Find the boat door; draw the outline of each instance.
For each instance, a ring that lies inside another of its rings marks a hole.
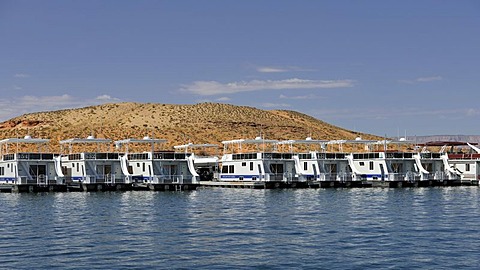
[[[331,164],[326,164],[326,170],[329,175],[329,180],[336,180],[338,172],[337,168],[337,164],[335,163],[329,163]]]
[[[46,165],[30,165],[29,168],[29,172],[33,180],[39,184],[45,184],[46,182],[46,173],[47,175]]]
[[[103,177],[104,181],[104,182],[108,183],[112,181],[111,180],[112,166],[109,164],[103,164],[101,165],[97,165],[96,167],[96,171],[98,176]]]

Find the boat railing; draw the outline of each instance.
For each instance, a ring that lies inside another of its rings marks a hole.
[[[434,153],[428,152],[430,153],[420,153],[421,159],[440,159],[442,154],[440,153]]]
[[[349,181],[353,181],[354,177],[353,179],[353,173],[347,172],[349,173],[345,172],[341,172],[343,173],[337,173],[336,176],[336,181],[345,182]]]
[[[123,178],[116,178],[116,174],[104,174],[103,176],[104,182],[108,184],[123,183],[125,182]],[[102,177],[101,175],[100,177]]]
[[[265,176],[265,181],[282,181],[286,180],[284,176],[284,173],[266,173]]]
[[[407,181],[412,182],[420,179],[420,175],[416,173],[409,171],[410,172],[402,173],[389,173],[388,176],[388,181]]]
[[[106,153],[86,152],[84,153],[77,153],[69,154],[65,155],[68,161],[69,160],[118,160],[120,154],[116,153]]]
[[[42,186],[53,185],[61,183],[63,181],[59,181],[55,178],[50,178],[46,175],[37,175],[39,176],[34,176],[30,177],[26,176],[20,176],[16,178],[15,184],[20,185],[35,185]]]
[[[183,184],[185,179],[183,175],[156,175],[158,176],[153,176],[151,179],[151,183],[154,184],[171,184],[169,183],[178,184]]]
[[[433,174],[429,174],[434,177],[433,178],[431,177],[427,178],[430,180],[436,180],[439,181],[443,180],[448,179],[448,177],[446,173],[442,171],[437,171]]]
[[[284,172],[286,173],[283,173],[283,180],[287,182],[287,183],[292,182],[298,182],[299,180],[298,175],[297,177],[293,174],[288,172]]]
[[[323,153],[316,153],[317,159],[322,159],[320,160],[329,159],[345,159],[347,154],[345,153],[325,153],[321,152]]]
[[[91,184],[96,183],[98,182],[95,180],[97,180],[96,176],[92,175],[88,175],[84,177],[82,177],[84,178],[80,181],[85,183],[87,184]]]
[[[476,159],[480,159],[480,154],[470,154],[466,153],[454,154],[449,153],[448,156],[448,158],[453,160],[453,159],[470,160]]]
[[[15,160],[53,160],[53,159],[55,155],[52,153],[9,153],[11,154],[7,154],[3,155],[3,159],[4,161]]]
[[[116,175],[114,174],[105,174],[101,175],[87,175],[80,180],[82,182],[88,184],[112,184],[119,183],[123,182],[123,179],[116,179]]]
[[[412,159],[414,154],[415,153],[409,152],[387,152],[386,154],[386,158],[389,159]]]

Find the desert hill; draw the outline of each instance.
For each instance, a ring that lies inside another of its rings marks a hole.
[[[226,140],[258,137],[261,133],[264,138],[281,140],[288,139],[303,139],[310,136],[315,139],[353,139],[359,136],[365,139],[379,139],[375,136],[357,133],[334,126],[304,114],[293,111],[281,110],[261,110],[252,107],[213,103],[203,103],[192,105],[183,105],[144,103],[114,103],[75,109],[32,113],[13,118],[0,124],[0,139],[18,137],[29,135],[36,138],[51,138],[51,144],[58,146],[58,141],[73,138],[84,138],[92,134],[96,137],[117,140],[129,138],[141,138],[147,135],[151,137],[168,139],[167,147],[190,142],[195,143],[212,143],[221,145],[221,141]]]

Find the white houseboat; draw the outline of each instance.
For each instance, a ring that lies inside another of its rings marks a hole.
[[[157,151],[154,149],[156,144],[162,145],[167,141],[163,139],[153,139],[145,136],[143,139],[127,139],[115,141],[115,144],[118,149],[125,147],[124,154],[120,157],[122,170],[127,179],[134,182],[137,187],[147,187],[153,190],[169,190],[171,186],[174,190],[182,189],[193,189],[198,186],[199,176],[194,167],[193,156],[189,153],[177,153],[165,150]],[[143,151],[130,152],[129,149],[132,145],[149,146]]]
[[[458,144],[458,142],[453,142],[435,141],[424,143],[418,145],[423,148],[420,153],[421,164],[424,169],[430,173],[429,179],[439,182],[456,181],[460,181],[462,176],[462,172],[450,164],[450,160],[449,155],[446,151],[448,146],[453,146],[453,144]],[[436,149],[440,148],[440,150]]]
[[[480,178],[480,149],[475,145],[479,145],[476,143],[454,141],[438,141],[436,142],[430,142],[426,144],[429,146],[434,146],[441,147],[440,151],[445,168],[445,172],[449,179],[459,179],[464,184],[468,184],[477,185]]]
[[[99,189],[103,190],[114,189],[126,189],[128,186],[122,173],[121,166],[119,158],[119,154],[111,151],[111,146],[112,140],[96,138],[90,136],[84,139],[80,138],[74,138],[60,141],[62,155],[56,159],[57,167],[62,169],[58,172],[66,181],[71,188],[78,188],[82,190],[95,190]]]
[[[0,184],[5,188],[10,188],[15,191],[62,191],[65,185],[62,179],[58,177],[55,171],[55,167],[54,158],[55,154],[45,150],[50,139],[37,139],[26,136],[23,138],[13,138],[5,139],[0,141]],[[30,152],[34,147],[38,148],[36,152]],[[27,151],[21,151],[27,149]]]
[[[295,176],[300,181],[306,181],[310,182],[317,181],[323,181],[327,178],[327,174],[324,165],[323,160],[319,159],[319,153],[324,152],[325,144],[329,141],[323,140],[314,140],[309,137],[304,140],[291,140],[281,141],[277,143],[278,147],[286,146],[288,147],[287,152],[292,153],[292,159],[294,160]],[[305,151],[299,153],[295,152],[299,147],[303,146],[301,150]],[[318,148],[322,149],[319,152]],[[304,149],[304,148],[309,148],[305,150]]]
[[[260,137],[253,139],[244,139],[225,141],[221,142],[224,146],[224,153],[221,159],[221,169],[219,176],[219,181],[238,182],[257,182],[274,183],[274,186],[287,186],[299,183],[299,178],[295,176],[295,163],[292,153],[282,153],[277,151],[276,147],[278,140],[267,140]]]

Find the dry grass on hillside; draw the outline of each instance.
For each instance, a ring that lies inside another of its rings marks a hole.
[[[261,133],[265,138],[282,140],[289,139],[303,139],[307,137],[330,140],[335,139],[352,139],[359,136],[366,139],[372,139],[377,137],[365,134],[360,134],[334,126],[299,112],[278,110],[270,111],[262,110],[250,107],[211,103],[204,103],[193,105],[181,105],[144,103],[117,103],[74,109],[34,113],[23,115],[4,122],[0,124],[0,138],[20,137],[28,134],[33,137],[50,138],[52,144],[57,145],[58,141],[71,138],[84,138],[92,134],[99,138],[106,138],[114,140],[129,138],[141,138],[147,135],[151,137],[168,139],[167,147],[189,142],[198,143],[214,143],[219,145],[224,140],[258,137]]]

